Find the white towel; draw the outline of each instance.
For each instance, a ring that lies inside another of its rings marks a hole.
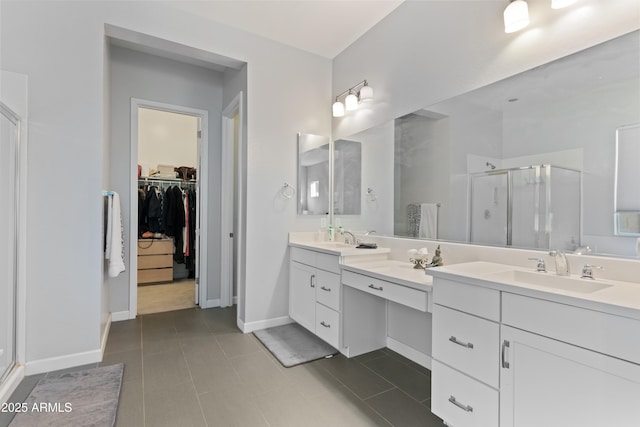
[[[421,238],[433,239],[437,239],[437,218],[438,208],[436,203],[421,203],[421,209],[420,220],[418,237]]]
[[[124,256],[124,244],[121,211],[119,196],[115,191],[109,199],[107,218],[106,243],[105,258],[109,260],[108,269],[108,273],[109,277],[117,277],[121,272],[125,271]]]

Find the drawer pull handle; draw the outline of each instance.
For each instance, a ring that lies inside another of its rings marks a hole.
[[[455,397],[451,395],[449,399],[448,399],[451,403],[467,412],[473,412],[473,408],[469,405],[465,405],[457,401]]]
[[[379,291],[383,291],[383,287],[382,286],[378,287],[377,287],[372,284],[371,283],[368,287],[375,290]]]
[[[509,369],[510,365],[508,361],[506,361],[506,349],[510,347],[510,345],[509,341],[505,340],[503,342],[502,349],[501,362],[502,368]]]
[[[458,339],[454,336],[451,336],[448,340],[456,344],[469,349],[473,349],[474,347],[474,346],[471,342],[467,343],[456,340]]]
[[[315,275],[311,275],[310,278],[310,286],[311,288],[315,288]]]
[[[331,325],[326,323],[323,321],[321,321],[320,324],[325,327],[328,328],[332,327],[331,326]]]
[[[330,292],[331,290],[331,288],[326,288],[325,286],[321,286],[321,289],[325,291]]]

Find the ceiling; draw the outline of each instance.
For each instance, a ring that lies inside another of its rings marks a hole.
[[[192,13],[212,21],[217,22],[328,58],[333,58],[341,52],[401,4],[404,0],[285,0],[278,1],[270,0],[216,0],[196,1],[185,0],[172,2],[172,6],[187,12]]]

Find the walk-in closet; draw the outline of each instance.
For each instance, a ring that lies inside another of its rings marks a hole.
[[[198,141],[199,117],[155,109],[139,107],[138,112],[138,232],[137,257],[138,314],[146,314],[193,307],[197,304],[196,286],[198,261],[198,247],[196,236],[198,225]]]

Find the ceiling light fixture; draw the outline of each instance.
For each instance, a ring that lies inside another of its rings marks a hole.
[[[576,2],[576,0],[552,0],[551,3],[551,8],[554,9],[560,9],[568,6]]]
[[[505,33],[512,33],[524,28],[530,23],[527,3],[523,0],[512,0],[510,4],[504,9],[504,17]]]
[[[333,117],[343,117],[346,111],[352,111],[358,108],[359,103],[373,99],[373,89],[369,86],[367,81],[363,80],[350,88],[341,93],[336,97],[332,107]],[[344,104],[339,99],[345,95]]]

